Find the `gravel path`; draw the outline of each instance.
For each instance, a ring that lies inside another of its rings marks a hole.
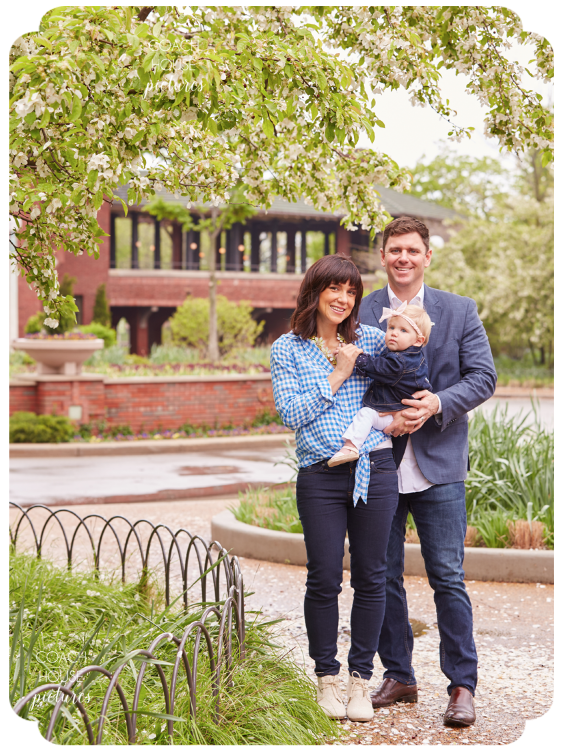
[[[418,622],[414,650],[414,659],[419,691],[419,703],[403,704],[376,711],[374,721],[364,724],[343,723],[352,733],[346,744],[440,744],[505,745],[516,741],[525,731],[525,721],[542,716],[551,705],[553,693],[553,585],[501,583],[468,581],[467,586],[474,608],[475,639],[479,657],[479,682],[476,695],[477,723],[466,729],[448,729],[442,725],[442,716],[447,704],[446,679],[439,669],[438,647],[439,641],[432,592],[425,578],[407,576],[406,583],[411,618]],[[295,659],[313,679],[313,667],[308,655],[308,647],[303,615],[303,598],[306,575],[306,568],[245,559],[240,559],[247,590],[254,592],[247,600],[247,611],[261,611],[268,617],[285,619],[275,630]],[[74,509],[82,516],[93,513],[105,516],[121,514],[132,520],[143,518],[168,524],[172,528],[184,527],[210,541],[210,519],[216,514],[232,505],[237,500],[221,498],[196,501],[151,502],[135,504],[89,505]],[[349,645],[349,617],[353,594],[349,582],[349,572],[344,572],[343,591],[340,600],[340,626],[338,658],[342,664],[342,690],[346,682],[346,657]],[[377,687],[381,680],[383,670],[377,655],[371,687]]]

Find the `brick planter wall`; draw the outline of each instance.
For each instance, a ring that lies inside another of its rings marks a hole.
[[[15,412],[24,411],[37,413],[37,392],[35,383],[28,384],[10,383],[10,403],[9,407],[11,416]]]
[[[186,422],[196,426],[206,424],[211,427],[228,424],[241,425],[252,420],[265,409],[275,412],[270,374],[237,375],[198,377],[190,376],[117,379],[106,379],[85,375],[76,378],[40,376],[28,383],[14,382],[10,383],[10,415],[17,410],[28,410],[42,414],[68,415],[69,406],[82,406],[82,422],[105,419],[109,425],[129,425],[134,431],[177,428]]]

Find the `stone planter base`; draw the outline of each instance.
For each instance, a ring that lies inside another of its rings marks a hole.
[[[212,518],[212,538],[221,542],[231,555],[289,564],[305,566],[307,559],[303,535],[269,530],[238,522],[230,511],[226,510]],[[554,583],[554,552],[550,550],[531,550],[466,548],[464,562],[465,580],[512,582],[521,582]],[[427,576],[419,544],[405,544],[405,575],[414,576]],[[349,569],[349,557],[348,542],[346,538],[343,565],[345,569]]]
[[[104,348],[104,341],[98,338],[82,339],[46,339],[18,338],[11,344],[15,350],[22,350],[37,361],[37,371],[38,375],[57,374],[69,376],[79,375],[82,371],[82,364],[96,351]]]

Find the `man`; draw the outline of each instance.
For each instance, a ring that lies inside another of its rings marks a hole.
[[[468,469],[468,413],[493,395],[497,378],[488,340],[473,300],[424,286],[424,271],[431,263],[428,228],[420,221],[409,216],[391,221],[384,230],[381,261],[388,275],[388,285],[370,294],[362,301],[360,312],[362,323],[386,329],[386,322],[378,324],[384,307],[395,309],[404,301],[425,307],[434,325],[425,351],[433,393],[426,390],[414,393],[412,400],[402,400],[409,407],[397,414],[385,431],[395,436],[395,459],[399,469],[399,504],[393,521],[387,552],[386,610],[379,645],[379,654],[385,669],[382,685],[370,695],[374,707],[387,706],[395,702],[417,702],[417,686],[412,663],[413,635],[409,622],[403,575],[405,528],[409,510],[415,521],[429,582],[433,589],[440,637],[440,667],[449,680],[448,691],[450,698],[444,717],[444,725],[467,726],[475,722],[474,696],[477,680],[477,658],[472,629],[472,608],[463,580],[464,539],[466,532],[465,480]]]

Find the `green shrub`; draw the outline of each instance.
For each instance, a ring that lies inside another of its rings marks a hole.
[[[93,313],[93,322],[97,323],[107,328],[111,328],[111,314],[106,295],[106,285],[104,283],[99,285],[96,291]]]
[[[217,298],[217,324],[220,355],[226,355],[235,349],[252,347],[263,328],[264,322],[256,322],[251,316],[253,309],[247,301],[237,303],[230,301],[220,294]],[[209,334],[209,300],[205,298],[196,298],[189,296],[170,319],[170,327],[174,343],[196,348],[202,353],[206,353]]]
[[[269,425],[273,423],[280,425],[284,425],[282,420],[280,416],[276,411],[270,412],[269,409],[265,409],[257,414],[253,420],[250,424],[251,427],[257,427]]]
[[[93,334],[97,337],[104,340],[104,348],[108,348],[114,346],[116,343],[116,334],[115,330],[98,322],[92,321],[92,323],[78,327],[81,332],[86,333]]]
[[[24,328],[24,332],[27,334],[33,334],[40,333],[44,331],[43,323],[47,315],[43,312],[39,312],[28,319]]]
[[[9,437],[10,443],[60,443],[70,441],[75,432],[75,427],[67,417],[52,415],[36,415],[34,412],[15,412],[10,418]]]

